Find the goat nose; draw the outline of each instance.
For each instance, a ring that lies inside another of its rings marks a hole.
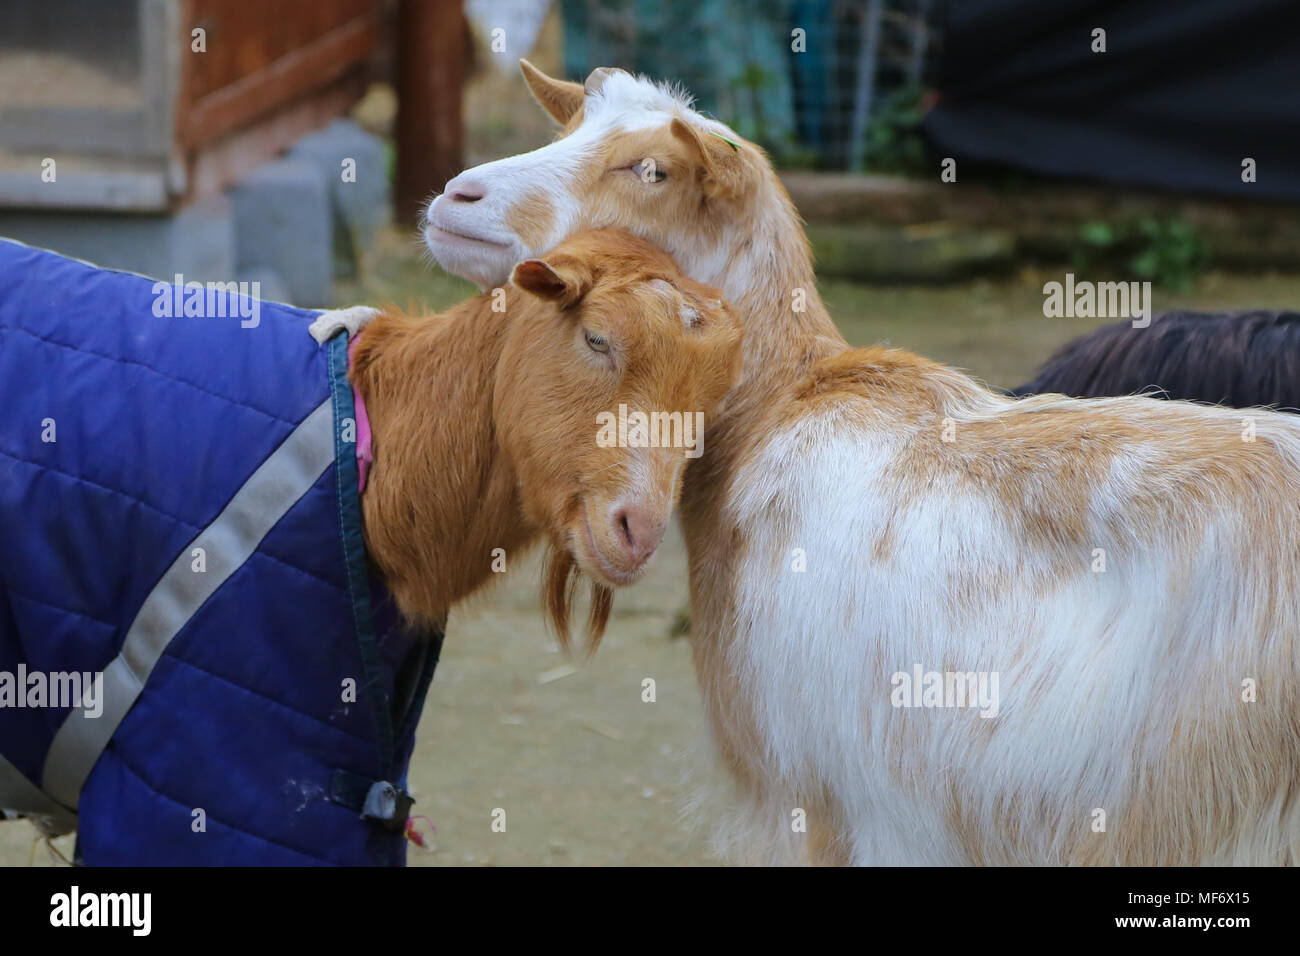
[[[478,202],[486,196],[488,189],[481,183],[459,177],[455,178],[448,182],[444,190],[444,195],[448,201],[455,203],[471,203]]]
[[[648,511],[636,505],[624,505],[618,509],[613,518],[617,536],[629,560],[636,564],[644,562],[656,550],[664,535],[665,526]]]

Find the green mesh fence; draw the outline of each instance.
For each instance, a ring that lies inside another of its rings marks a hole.
[[[764,145],[782,165],[859,170],[870,167],[873,150],[894,133],[880,130],[880,123],[898,120],[900,96],[915,98],[926,77],[926,51],[932,47],[934,11],[927,0],[574,0],[561,0],[566,74],[579,79],[596,66],[615,66],[684,84],[696,98],[698,108],[729,123],[743,135]]]

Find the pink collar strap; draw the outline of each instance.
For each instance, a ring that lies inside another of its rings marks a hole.
[[[371,427],[365,402],[361,393],[354,384],[352,387],[354,400],[356,431],[356,446],[355,451],[358,473],[358,495],[364,491],[370,466],[373,462]],[[354,363],[355,350],[361,334],[357,332],[348,343],[348,355],[349,367]]]

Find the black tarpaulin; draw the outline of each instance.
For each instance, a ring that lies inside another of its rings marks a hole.
[[[942,156],[967,160],[1003,165],[1040,174],[1247,197],[1300,200],[1300,2],[1293,0],[1142,0],[1106,3],[1064,0],[950,0],[943,23],[943,47],[939,68],[940,103],[926,116],[926,132]],[[1243,161],[1255,159],[1256,183],[1242,182]],[[1106,53],[1092,52],[1095,28],[1105,29]]]

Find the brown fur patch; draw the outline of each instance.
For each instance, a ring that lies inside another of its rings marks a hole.
[[[505,312],[494,312],[492,294],[469,300],[442,316],[410,318],[388,310],[365,327],[349,375],[367,402],[373,431],[374,463],[362,502],[367,548],[406,616],[419,622],[439,621],[449,607],[492,580],[494,555],[501,549],[512,562],[539,536],[567,544],[551,551],[543,600],[561,640],[566,641],[579,564],[569,549],[574,541],[617,542],[617,530],[591,526],[586,514],[606,514],[608,503],[625,494],[629,449],[598,444],[597,412],[623,404],[648,409],[695,409],[710,413],[733,381],[738,361],[739,326],[717,292],[685,278],[665,253],[628,234],[610,230],[573,236],[547,258],[554,283],[574,283],[576,294],[536,295],[507,286]],[[663,464],[649,470],[655,486],[637,491],[640,507],[671,510],[684,449],[660,449]],[[589,649],[594,649],[611,613],[612,593],[595,581],[588,620]],[[584,328],[599,329],[610,339],[610,356],[599,357],[585,344]],[[701,312],[702,323],[688,330],[676,313],[685,303]],[[655,295],[637,294],[649,285]]]
[[[535,191],[527,194],[507,212],[505,219],[507,225],[522,241],[528,248],[541,248],[551,235],[555,224],[555,211],[553,203],[543,192]]]

